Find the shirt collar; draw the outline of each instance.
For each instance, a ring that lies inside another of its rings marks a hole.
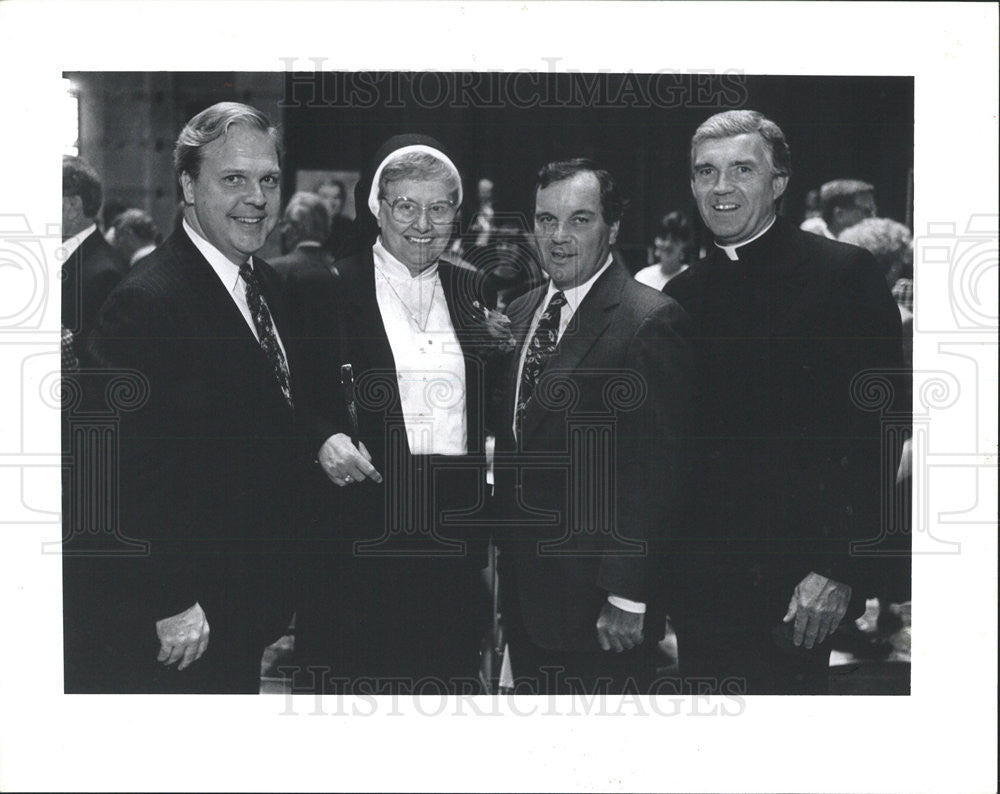
[[[400,281],[408,281],[429,280],[436,277],[438,269],[438,260],[416,276],[411,275],[410,269],[387,250],[379,237],[373,245],[373,259],[376,267],[380,269],[385,275]]]
[[[71,237],[62,243],[62,249],[64,256],[64,260],[69,258],[90,234],[96,231],[96,224],[92,224]]]
[[[596,281],[608,268],[613,263],[613,258],[609,252],[607,259],[604,264],[592,277],[582,284],[575,287],[561,290],[550,280],[546,295],[542,305],[547,306],[553,295],[558,291],[562,291],[570,308],[571,313],[575,313],[576,310]]]
[[[240,266],[235,264],[212,244],[196,232],[186,219],[182,219],[182,227],[198,250],[203,255],[217,275],[230,292],[234,292],[239,285],[240,279]],[[248,260],[252,270],[253,264],[252,256]]]
[[[153,252],[158,247],[154,244],[149,244],[137,250],[132,256],[130,260],[130,266],[135,264],[140,259]]]
[[[735,245],[724,245],[717,242],[714,245],[723,250],[731,261],[738,261],[739,257],[737,253],[738,249],[750,243],[764,235],[773,225],[777,216],[772,216],[770,222],[759,232],[750,238]]]

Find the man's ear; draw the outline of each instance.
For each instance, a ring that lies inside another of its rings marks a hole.
[[[180,182],[182,189],[183,198],[186,205],[194,205],[194,181],[187,171],[181,173],[180,178]]]
[[[610,226],[609,237],[609,245],[616,242],[620,226],[620,221],[616,221],[615,223]]]
[[[789,179],[788,175],[779,174],[775,174],[772,178],[773,191],[775,200],[781,197],[786,190]]]

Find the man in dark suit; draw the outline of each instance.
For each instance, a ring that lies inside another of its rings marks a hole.
[[[872,257],[865,251],[803,232],[776,215],[776,203],[787,187],[791,152],[779,127],[756,111],[717,113],[696,130],[691,149],[692,188],[701,215],[716,241],[707,257],[669,283],[664,291],[679,301],[692,318],[700,384],[685,536],[675,547],[669,577],[671,615],[677,628],[681,672],[692,690],[758,694],[826,692],[830,646],[825,641],[843,620],[860,615],[872,581],[864,558],[852,554],[851,543],[879,536],[880,476],[894,466],[882,460],[879,412],[865,409],[866,395],[855,379],[867,369],[889,370],[900,367],[900,317]]]
[[[689,405],[691,376],[685,314],[677,303],[634,281],[626,269],[612,262],[610,247],[617,237],[623,204],[611,175],[587,159],[552,163],[540,170],[533,220],[543,265],[552,282],[517,299],[509,309],[519,346],[513,356],[497,443],[496,483],[507,510],[497,532],[501,553],[501,594],[517,691],[561,693],[579,690],[641,691],[649,688],[655,671],[655,645],[664,636],[664,610],[659,594],[664,540],[676,529],[674,504],[680,452]]]
[[[265,262],[253,257],[276,224],[280,191],[280,141],[266,115],[238,103],[219,103],[194,116],[180,133],[174,154],[185,205],[183,223],[161,247],[130,271],[106,302],[88,347],[96,363],[116,373],[137,370],[147,393],[120,415],[120,514],[123,533],[150,544],[142,556],[65,557],[66,691],[257,693],[262,649],[282,634],[291,616],[290,575],[282,566],[291,530],[290,495],[293,478],[293,398],[284,346],[285,319],[275,275]]]
[[[119,255],[105,240],[95,222],[102,203],[102,186],[96,173],[85,161],[77,157],[64,156],[63,161],[62,232],[64,260],[62,268],[62,300],[61,317],[62,327],[72,334],[72,348],[77,360],[83,355],[87,337],[93,328],[101,305],[126,272],[126,264]]]
[[[300,191],[291,196],[285,209],[279,228],[281,234],[283,255],[272,259],[270,264],[284,284],[291,270],[301,267],[311,267],[324,269],[335,275],[334,259],[323,246],[329,226],[329,214],[323,201],[316,194]]]

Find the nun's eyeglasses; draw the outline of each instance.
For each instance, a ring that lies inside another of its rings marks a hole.
[[[402,224],[410,224],[417,220],[424,211],[429,222],[435,225],[449,225],[454,219],[458,210],[454,202],[449,200],[439,200],[426,205],[422,205],[407,197],[401,196],[391,201],[385,198],[381,199],[389,205],[393,219]]]

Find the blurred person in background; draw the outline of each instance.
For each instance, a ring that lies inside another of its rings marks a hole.
[[[326,203],[316,194],[301,191],[294,194],[289,200],[279,224],[282,255],[271,260],[271,265],[284,284],[290,271],[297,268],[308,266],[321,268],[334,274],[333,258],[324,245],[327,238],[330,218]]]
[[[99,309],[112,290],[122,279],[127,269],[126,264],[116,250],[109,245],[96,226],[103,197],[101,181],[94,169],[84,160],[66,155],[63,159],[62,216],[61,325],[72,337],[70,345],[77,361],[83,361],[85,357],[86,339],[95,326]]]
[[[822,217],[832,238],[836,240],[845,229],[865,219],[874,217],[877,213],[874,186],[866,182],[850,179],[838,179],[823,184],[820,189],[820,200]]]
[[[688,268],[691,253],[692,239],[690,224],[686,215],[678,211],[667,214],[662,220],[659,231],[654,242],[654,250],[657,262],[638,271],[635,276],[636,281],[661,291],[668,281]]]
[[[804,231],[832,239],[834,238],[830,233],[825,221],[823,220],[820,199],[820,189],[813,189],[807,192],[805,200],[805,208],[802,222],[799,228]]]
[[[136,264],[142,259],[152,253],[162,241],[162,237],[151,216],[143,210],[133,208],[125,210],[116,217],[113,227],[113,245],[128,264],[130,268]]]
[[[347,200],[347,193],[346,186],[341,180],[330,178],[319,183],[314,192],[318,195],[325,205],[329,216],[329,224],[328,233],[325,239],[325,246],[334,260],[353,253],[356,247],[354,225],[351,220],[342,214]]]

